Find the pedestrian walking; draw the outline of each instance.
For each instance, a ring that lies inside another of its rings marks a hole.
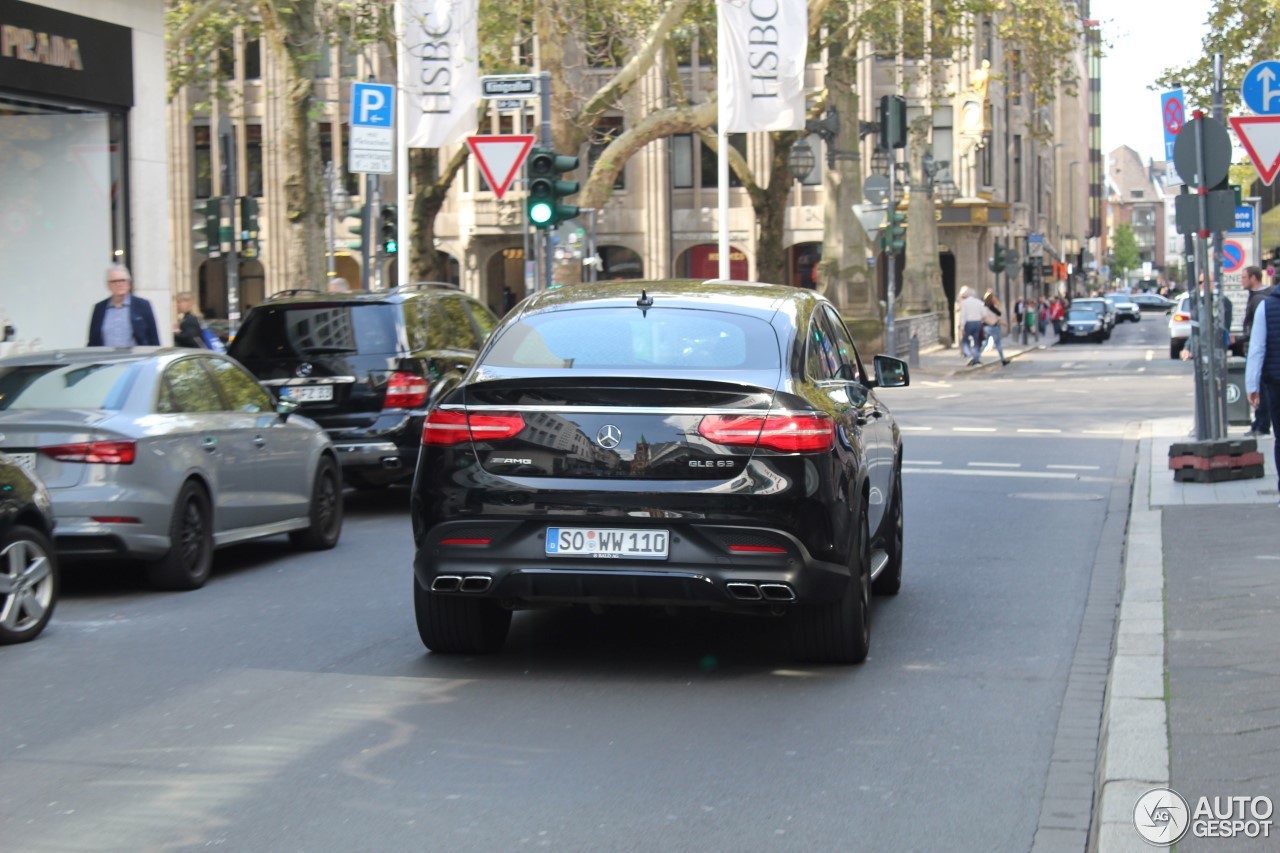
[[[1054,296],[1050,303],[1049,310],[1049,319],[1053,326],[1055,339],[1061,336],[1062,325],[1065,315],[1065,308],[1063,299],[1058,296]]]
[[[175,299],[176,312],[178,319],[178,323],[174,331],[174,346],[192,348],[204,348],[201,319],[194,306],[194,301],[191,293],[186,291],[176,294]]]
[[[1037,316],[1034,303],[1029,300],[1023,313],[1024,343],[1033,336],[1038,337],[1036,333]]]
[[[984,306],[982,301],[977,298],[973,290],[966,286],[960,290],[960,301],[957,313],[962,330],[962,334],[971,354],[967,363],[971,366],[981,364],[981,337],[983,328]]]
[[[1243,284],[1249,295],[1242,330],[1242,340],[1247,353],[1257,309],[1260,303],[1275,292],[1274,286],[1264,286],[1262,270],[1256,266],[1251,266],[1245,269]],[[1259,437],[1270,434],[1269,405],[1266,386],[1259,386],[1260,404],[1255,408],[1249,435]]]
[[[106,275],[106,285],[111,295],[106,299],[94,305],[88,335],[88,346],[126,347],[133,346],[159,346],[159,338],[153,310],[149,301],[132,294],[132,277],[127,267],[117,264],[108,268]]]
[[[1001,324],[1005,322],[1000,303],[993,290],[988,290],[984,296],[983,302],[984,306],[984,330],[988,338],[992,340],[999,356],[1002,365],[1008,365],[1009,361],[1005,356],[1003,349]]]
[[[1037,314],[1038,332],[1037,339],[1047,333],[1049,319],[1048,308],[1048,301],[1045,297],[1040,297],[1037,308]]]
[[[1274,292],[1257,304],[1253,319],[1252,334],[1250,338],[1246,366],[1245,385],[1249,404],[1256,409],[1262,409],[1264,399],[1267,407],[1261,413],[1272,429],[1277,438],[1277,458],[1280,458],[1280,292]]]

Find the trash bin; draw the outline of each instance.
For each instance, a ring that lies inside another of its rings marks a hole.
[[[1227,423],[1233,426],[1246,426],[1252,424],[1253,412],[1248,402],[1245,387],[1246,358],[1237,357],[1227,357],[1226,375]]]

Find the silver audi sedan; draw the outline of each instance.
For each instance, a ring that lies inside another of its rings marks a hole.
[[[210,351],[172,348],[94,348],[29,354],[0,360],[0,449],[40,477],[49,491],[58,520],[54,544],[63,558],[126,557],[145,561],[152,584],[161,589],[189,590],[201,587],[209,576],[214,548],[264,536],[288,534],[295,547],[317,550],[332,548],[340,537],[343,509],[339,463],[326,433],[312,421],[295,413],[297,403],[276,400],[234,359]]]

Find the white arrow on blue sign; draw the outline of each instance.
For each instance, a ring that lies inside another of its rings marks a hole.
[[[1269,115],[1280,114],[1280,60],[1265,60],[1254,65],[1245,76],[1241,89],[1242,98],[1251,111],[1259,115]]]

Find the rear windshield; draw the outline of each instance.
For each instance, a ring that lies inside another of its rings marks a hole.
[[[777,339],[770,324],[749,316],[703,310],[653,308],[644,313],[636,307],[571,309],[530,316],[502,330],[481,363],[496,367],[518,368],[679,370],[776,370],[780,365]]]
[[[237,334],[230,349],[232,355],[242,361],[282,358],[300,358],[328,354],[391,354],[399,351],[397,325],[398,310],[394,305],[381,303],[357,303],[316,306],[294,305],[256,308]]]
[[[19,410],[36,408],[114,410],[121,409],[136,374],[136,362],[113,361],[105,363],[79,363],[72,365],[29,365],[0,368],[0,410]]]
[[[1068,311],[1068,321],[1093,321],[1097,319],[1097,312],[1089,309],[1081,308]]]

